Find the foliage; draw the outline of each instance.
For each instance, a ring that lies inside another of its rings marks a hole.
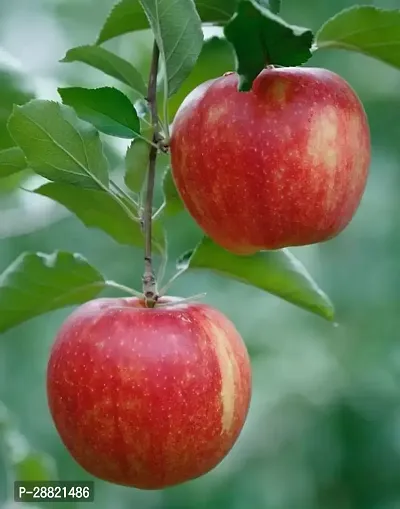
[[[326,58],[323,51],[333,48],[363,54],[400,69],[399,45],[400,11],[367,6],[358,6],[343,10],[324,22],[314,35],[311,29],[291,25],[280,16],[280,2],[258,0],[216,1],[123,0],[113,7],[94,44],[73,47],[65,55],[61,63],[79,63],[79,70],[96,68],[117,81],[116,85],[87,88],[70,83],[58,89],[62,103],[34,98],[34,94],[27,90],[25,77],[7,69],[1,79],[2,88],[0,130],[0,177],[2,182],[28,170],[42,180],[30,196],[46,198],[66,208],[87,227],[99,229],[128,250],[144,247],[142,222],[143,194],[150,149],[153,143],[151,120],[147,107],[140,111],[139,104],[146,104],[147,80],[141,66],[102,46],[121,36],[152,33],[160,49],[161,61],[158,82],[163,135],[168,139],[169,124],[186,95],[201,82],[218,76],[236,66],[242,91],[249,90],[255,77],[267,65],[302,65],[311,58]],[[83,302],[110,288],[135,292],[109,280],[80,254],[58,250],[56,243],[48,247],[49,254],[34,251],[26,252],[21,241],[20,255],[0,275],[0,328],[2,332],[44,313]],[[271,294],[332,321],[334,313],[332,302],[290,250],[258,253],[252,257],[236,257],[224,251],[207,238],[197,239],[194,233],[190,238],[192,246],[178,244],[186,253],[179,257],[175,275],[201,269],[244,283],[264,292],[256,295]],[[158,197],[160,202],[153,212],[156,217],[153,232],[154,249],[159,257],[161,269],[165,263],[170,238],[174,239],[172,220],[191,221],[175,187],[169,167],[169,157],[163,153],[157,169]],[[130,140],[122,156],[114,166],[107,155],[111,141]],[[219,36],[204,40],[202,28],[211,24],[222,29]],[[336,294],[338,302],[347,297]],[[29,461],[23,468],[31,469]]]
[[[18,146],[3,152],[0,161],[3,174],[7,175],[25,169],[25,158],[30,168],[53,182],[35,191],[60,203],[74,213],[88,226],[102,229],[122,244],[141,246],[144,240],[141,232],[139,202],[128,192],[140,193],[144,182],[151,138],[151,129],[142,138],[141,123],[147,122],[146,115],[141,120],[134,106],[122,92],[113,87],[96,88],[66,87],[58,90],[64,105],[73,107],[79,117],[91,124],[81,123],[70,109],[53,102],[37,100],[15,108],[8,122],[9,132]],[[98,38],[97,44],[129,32],[151,27],[161,54],[164,103],[168,105],[168,98],[179,90],[199,62],[207,65],[206,50],[212,55],[223,48],[223,40],[214,39],[203,43],[201,20],[225,23],[224,31],[237,56],[241,90],[249,90],[254,79],[266,64],[300,65],[310,57],[313,40],[312,31],[289,25],[275,13],[279,11],[277,2],[271,12],[268,4],[259,0],[240,0],[235,11],[224,20],[211,17],[211,5],[199,3],[199,14],[191,2],[182,0],[170,5],[164,0],[143,0],[139,2],[122,0],[112,11]],[[226,253],[224,262],[214,255],[202,257],[202,266],[218,272],[224,266],[226,274],[241,281],[247,264],[255,276],[245,277],[247,282],[284,298],[288,294],[291,302],[331,319],[333,315],[333,307],[309,275],[303,300],[304,269],[296,261],[293,254],[261,253],[252,259],[234,261],[233,257]],[[314,51],[335,47],[365,52],[390,63],[400,65],[393,52],[399,17],[398,12],[361,7],[345,11],[326,23],[317,34]],[[144,80],[133,66],[122,58],[98,46],[81,46],[68,51],[62,62],[80,61],[103,71],[130,86],[144,99]],[[124,191],[112,180],[110,189],[109,167],[98,131],[112,136],[134,140],[126,154],[126,170],[125,183],[129,190]],[[185,212],[169,171],[164,176],[163,190],[166,194],[164,214],[168,215]],[[291,266],[283,278],[276,276],[278,256],[291,256]],[[164,126],[168,134],[168,113],[165,109]],[[369,37],[370,31],[377,40],[385,42],[378,45]],[[189,86],[194,87],[200,80],[194,79]],[[34,314],[47,309],[39,307]],[[214,5],[214,13],[222,11]],[[354,31],[361,24],[363,29]]]

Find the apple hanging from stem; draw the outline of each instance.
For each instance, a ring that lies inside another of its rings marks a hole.
[[[335,237],[349,224],[359,205],[366,185],[370,160],[370,135],[367,119],[362,104],[353,90],[341,77],[327,70],[318,68],[269,68],[260,73],[249,92],[238,92],[238,74],[230,73],[201,85],[189,94],[178,111],[173,122],[170,147],[172,172],[179,193],[188,211],[207,235],[227,250],[240,255],[249,255],[261,250],[274,249],[318,243]]]
[[[181,303],[174,297],[161,298],[153,309],[145,307],[144,299],[131,298],[97,299],[80,306],[61,327],[52,349],[47,371],[47,387],[49,407],[57,429],[66,447],[78,463],[92,475],[113,483],[145,489],[159,489],[193,479],[211,470],[224,458],[237,440],[246,419],[251,395],[251,371],[246,347],[232,323],[220,312],[206,305],[192,302]]]

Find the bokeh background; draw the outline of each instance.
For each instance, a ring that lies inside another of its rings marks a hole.
[[[313,57],[309,64],[324,66],[341,74],[355,88],[364,103],[370,122],[373,144],[371,174],[363,202],[353,222],[341,236],[320,246],[293,249],[337,306],[337,326],[332,325],[274,297],[208,273],[185,274],[174,286],[174,293],[186,296],[207,291],[206,301],[222,310],[235,322],[251,353],[254,372],[254,394],[247,424],[235,448],[220,466],[201,479],[164,491],[146,492],[96,482],[96,509],[249,509],[400,509],[400,199],[400,72],[366,57],[332,50]],[[11,145],[4,123],[13,102],[25,102],[33,92],[38,97],[57,100],[57,85],[101,86],[115,82],[82,64],[59,64],[68,47],[92,43],[112,5],[112,0],[0,0],[0,149]],[[48,475],[63,480],[91,479],[67,454],[52,424],[46,402],[45,387],[46,362],[55,333],[70,309],[65,309],[33,320],[0,336],[0,507],[13,508],[10,481],[13,475],[37,478]],[[59,205],[18,188],[34,188],[38,178],[28,175],[0,181],[0,272],[24,250],[48,252],[61,249],[80,252],[111,279],[139,288],[142,269],[142,251],[120,246],[101,232],[87,229]],[[348,0],[283,0],[282,16],[290,22],[316,30],[330,15],[355,3]],[[123,36],[105,46],[130,60],[147,74],[152,38],[147,32]],[[188,217],[182,214],[169,222],[171,272],[174,258],[196,243],[201,233]],[[117,146],[104,137],[114,169],[122,167],[123,146]],[[231,69],[231,56],[215,56],[207,61],[208,68],[224,66]],[[400,8],[399,0],[363,1],[384,8]],[[62,505],[66,509],[88,507],[79,503]]]

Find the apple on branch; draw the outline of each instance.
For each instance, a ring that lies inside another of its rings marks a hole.
[[[240,255],[249,255],[261,250],[274,249],[318,243],[335,237],[349,224],[359,205],[366,185],[370,161],[370,136],[368,123],[362,104],[353,90],[341,77],[327,70],[318,68],[269,68],[262,71],[254,82],[250,92],[239,92],[237,73],[228,73],[222,77],[202,84],[189,94],[176,114],[172,128],[171,141],[171,166],[177,189],[188,211],[208,236],[227,250]]]
[[[143,300],[131,297],[97,299],[80,306],[66,321],[60,330],[53,346],[48,366],[47,385],[49,407],[58,432],[67,449],[79,464],[94,476],[113,483],[144,489],[159,489],[184,482],[206,473],[222,461],[237,440],[246,419],[251,395],[251,370],[247,349],[233,324],[220,312],[206,305],[192,302],[180,303],[178,298],[162,297],[153,308],[146,307]]]

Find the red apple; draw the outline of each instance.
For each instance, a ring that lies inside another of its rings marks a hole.
[[[173,176],[179,193],[188,211],[207,235],[223,247],[236,254],[247,255],[263,250],[312,244],[333,238],[349,224],[359,205],[366,185],[370,160],[370,137],[368,123],[363,107],[354,91],[341,77],[327,70],[316,68],[266,68],[255,80],[250,92],[238,92],[238,77],[234,72],[204,83],[191,92],[182,104],[174,120],[171,137],[171,161]]]
[[[193,479],[211,470],[225,457],[239,436],[247,415],[251,393],[251,371],[246,347],[232,323],[217,310],[200,303],[179,303],[175,297],[161,299],[161,304],[152,309],[148,308],[138,298],[99,299],[88,302],[73,312],[60,329],[52,350],[48,366],[47,385],[49,407],[56,427],[67,449],[83,468],[94,476],[113,483],[145,489],[159,489]]]

